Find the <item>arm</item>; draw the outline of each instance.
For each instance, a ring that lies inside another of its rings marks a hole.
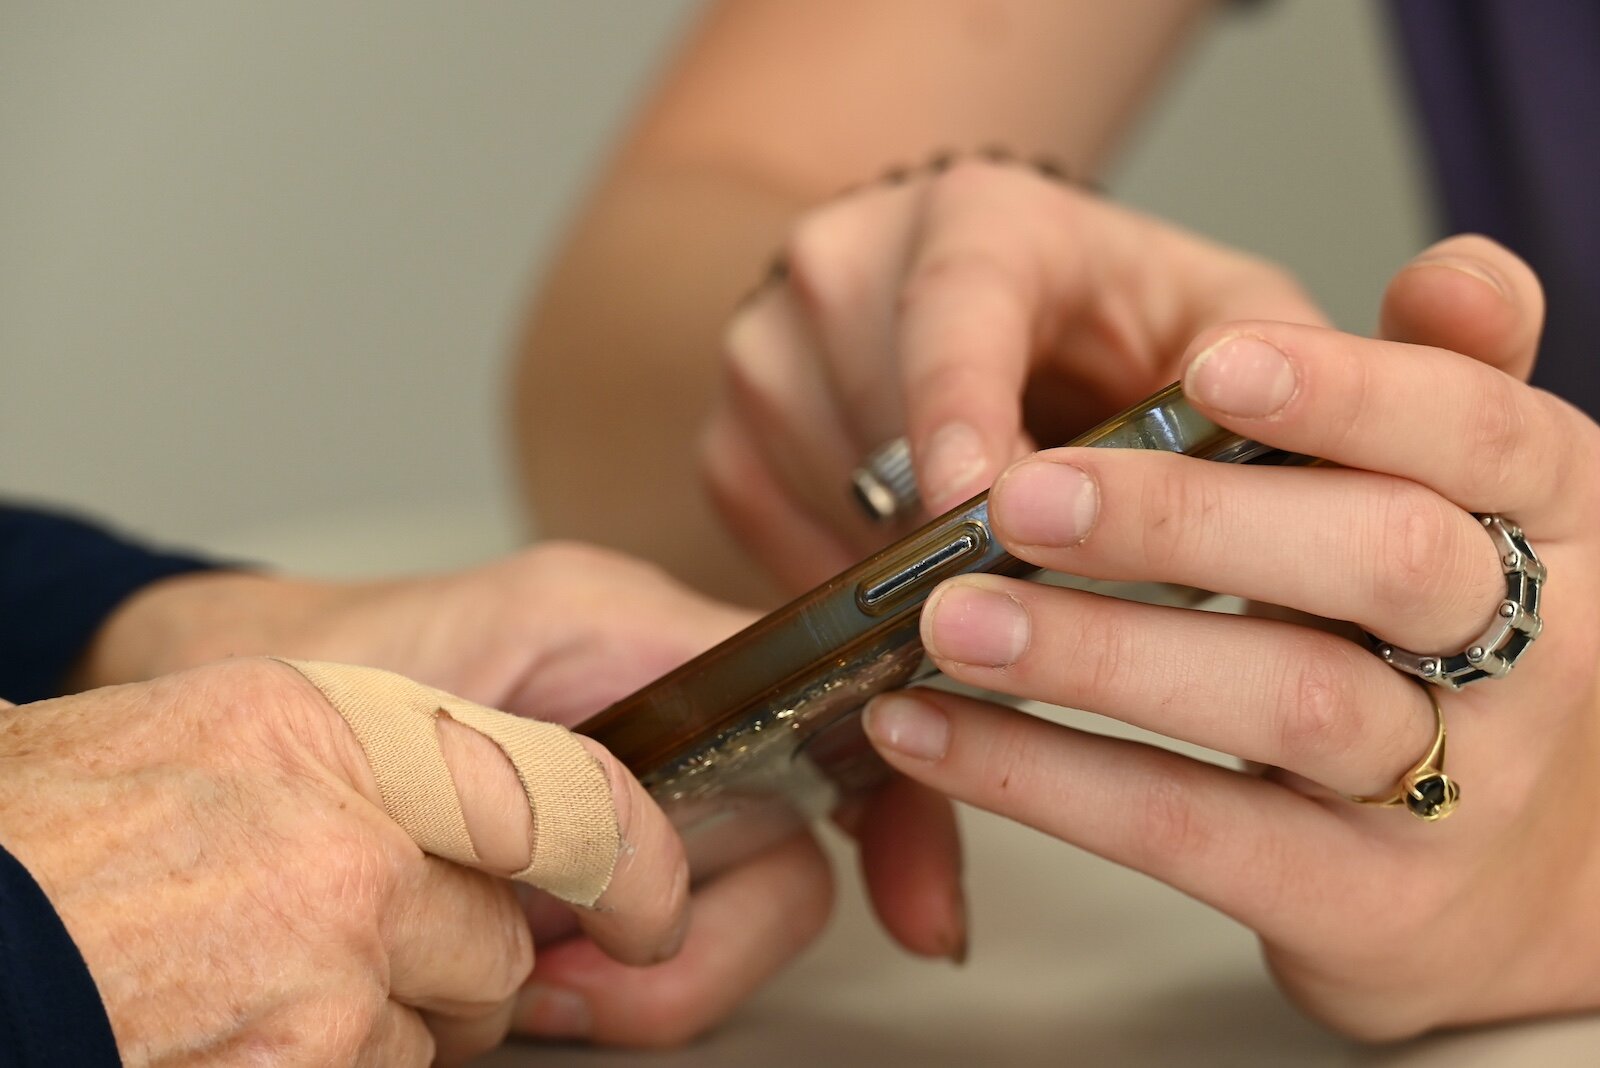
[[[722,0],[692,35],[587,205],[545,283],[523,342],[515,386],[516,433],[524,484],[544,534],[604,543],[646,556],[702,588],[725,595],[770,598],[771,590],[720,529],[694,474],[695,436],[712,404],[721,326],[801,210],[849,184],[941,149],[999,144],[1059,158],[1079,174],[1094,175],[1210,0],[1137,0],[1127,3],[927,0],[807,0]]]

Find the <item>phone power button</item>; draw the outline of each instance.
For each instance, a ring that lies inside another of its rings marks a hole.
[[[871,614],[877,614],[914,596],[925,595],[944,576],[957,569],[961,562],[984,551],[988,535],[982,524],[964,523],[931,545],[923,543],[888,565],[884,570],[862,582],[857,588],[857,600],[861,608]]]

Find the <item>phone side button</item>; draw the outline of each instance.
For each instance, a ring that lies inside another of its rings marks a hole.
[[[857,599],[862,608],[869,612],[879,611],[924,586],[929,586],[960,561],[982,551],[986,541],[982,529],[974,524],[967,524],[958,530],[947,540],[879,577],[866,580],[858,588]]]

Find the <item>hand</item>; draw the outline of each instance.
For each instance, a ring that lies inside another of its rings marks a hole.
[[[762,290],[730,323],[725,336],[726,390],[702,440],[702,467],[714,501],[746,547],[787,587],[806,589],[851,565],[894,533],[865,520],[849,497],[849,475],[868,453],[895,436],[908,435],[923,502],[935,516],[986,488],[1004,465],[1042,443],[1056,444],[1174,381],[1186,343],[1205,326],[1244,316],[1321,324],[1322,316],[1287,275],[1261,261],[1215,245],[1018,166],[970,160],[899,184],[871,186],[816,209],[796,224],[786,250],[787,276]]]
[[[1542,634],[1510,677],[1438,694],[1448,723],[1448,773],[1462,785],[1459,811],[1446,822],[1425,825],[1403,811],[1357,806],[1340,795],[1386,795],[1434,741],[1435,717],[1420,686],[1345,637],[1291,622],[1166,609],[990,577],[954,579],[935,592],[922,619],[926,645],[944,672],[966,684],[1098,712],[1273,768],[1259,778],[1139,744],[1096,737],[963,697],[935,693],[888,697],[868,710],[868,729],[888,760],[910,777],[1164,880],[1257,930],[1274,977],[1308,1013],[1353,1036],[1389,1040],[1441,1026],[1600,1006],[1600,933],[1592,909],[1600,884],[1594,789],[1600,771],[1600,428],[1568,405],[1517,380],[1530,370],[1543,306],[1536,280],[1519,260],[1479,237],[1441,244],[1398,275],[1387,296],[1382,341],[1272,321],[1232,323],[1203,332],[1190,348],[1183,377],[1187,397],[1223,426],[1276,447],[1327,458],[1342,468],[1240,468],[1160,454],[1056,449],[1009,468],[993,489],[990,518],[1007,549],[1039,565],[1082,575],[1195,583],[1361,627],[1406,648],[1454,653],[1486,625],[1506,588],[1492,544],[1468,511],[1502,513],[1521,525],[1548,568]]]
[[[40,883],[79,948],[101,993],[123,1061],[130,1066],[269,1060],[302,1065],[417,1065],[457,1063],[499,1044],[513,1018],[517,993],[533,966],[533,942],[509,882],[424,854],[385,814],[376,781],[354,734],[315,688],[284,664],[243,660],[0,712],[0,838]],[[588,936],[619,960],[642,965],[674,953],[688,923],[683,848],[663,815],[633,778],[593,742],[584,743],[607,770],[626,851],[594,910],[579,914]],[[522,788],[500,751],[474,731],[441,720],[440,738],[474,845],[489,873],[508,874],[525,865],[533,830]]]
[[[380,666],[486,705],[571,726],[749,623],[750,614],[698,597],[653,568],[617,554],[576,545],[540,546],[473,570],[429,578],[359,584],[316,583],[251,575],[219,574],[169,579],[137,595],[108,622],[85,661],[82,685],[138,678],[230,655],[270,654]],[[514,1026],[526,1033],[630,1045],[675,1045],[714,1025],[817,936],[831,910],[832,882],[826,861],[809,835],[696,888],[684,950],[676,959],[643,970],[616,963],[585,939],[547,944],[562,929],[549,923],[551,910],[534,904],[541,950],[539,970],[520,1003]],[[950,804],[935,794],[901,779],[871,797],[849,827],[861,843],[863,872],[879,915],[894,938],[918,954],[959,958],[965,944],[965,908],[959,881],[959,848]]]

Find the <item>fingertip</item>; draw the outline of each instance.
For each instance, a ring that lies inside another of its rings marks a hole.
[[[1531,371],[1544,314],[1544,297],[1536,275],[1520,258],[1496,242],[1479,235],[1459,235],[1433,245],[1400,269],[1385,291],[1380,314],[1380,333],[1385,339],[1458,351],[1521,378]]]
[[[682,953],[671,961],[649,968],[626,967],[605,956],[587,939],[575,939],[549,948],[542,954],[536,978],[519,1001],[515,1030],[544,1037],[589,1039],[603,1044],[639,1048],[665,1048],[684,1044],[719,1023],[822,931],[832,907],[833,885],[827,860],[812,837],[802,833],[702,885],[695,894],[694,921]]]
[[[907,691],[885,693],[873,699],[863,711],[863,729],[876,749],[897,765],[937,763],[944,756],[949,744],[949,723],[941,709],[931,701]]]
[[[912,954],[961,962],[966,956],[969,926],[962,877],[962,850],[953,804],[945,796],[899,775],[870,796],[856,830],[862,875],[876,916],[893,939]]]
[[[580,927],[609,955],[625,965],[648,966],[672,958],[682,946],[689,921],[690,878],[684,845],[667,817],[635,777],[599,744],[585,738],[581,740],[602,766],[610,786],[617,816],[619,849],[610,880],[593,906],[578,913]]]
[[[922,498],[930,515],[940,515],[988,488],[999,465],[989,445],[979,431],[967,422],[953,419],[936,429],[916,453],[918,482]]]

